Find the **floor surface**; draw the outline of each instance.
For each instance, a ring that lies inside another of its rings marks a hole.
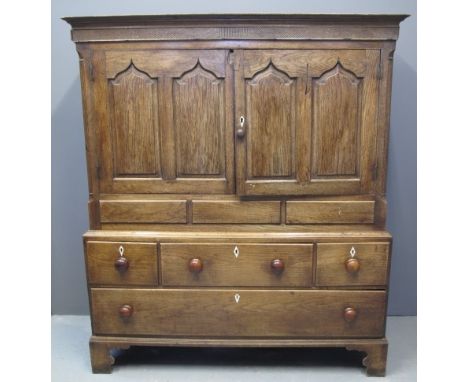
[[[88,340],[90,336],[90,321],[88,316],[52,316],[52,382],[121,381],[162,382],[205,382],[214,381],[245,382],[253,381],[257,382],[328,381],[338,382],[369,381],[416,381],[416,317],[389,317],[387,321],[387,337],[389,341],[389,349],[386,378],[366,378],[365,370],[361,365],[361,353],[347,351],[343,349],[244,349],[194,348],[133,348],[118,353],[112,374],[92,374],[89,359]]]

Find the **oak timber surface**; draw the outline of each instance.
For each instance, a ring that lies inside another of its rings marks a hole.
[[[103,242],[88,241],[86,247],[86,255],[88,275],[88,281],[90,284],[125,285],[157,285],[158,277],[158,266],[156,250],[156,245],[149,243]],[[122,257],[129,263],[128,268],[123,272],[116,269],[115,262]],[[118,250],[122,246],[122,255]]]
[[[217,346],[227,346],[227,340],[206,340],[204,348],[197,347],[181,348],[179,346],[195,346],[193,339],[161,339],[133,338],[134,344],[151,344],[155,346],[171,343],[173,347],[136,346],[116,356],[113,374],[108,377],[99,377],[103,380],[154,380],[156,374],[161,381],[184,382],[207,382],[215,375],[221,380],[237,379],[246,382],[274,382],[315,380],[323,382],[332,382],[343,380],[350,382],[361,382],[366,378],[361,363],[362,355],[357,352],[348,352],[344,349],[324,348],[333,344],[344,345],[342,340],[274,340],[278,343],[282,342],[282,348],[271,349],[273,340],[256,341],[255,347],[260,347],[262,343],[268,348],[246,348],[246,341],[228,340],[232,349],[221,349]],[[78,380],[82,382],[96,381],[96,377],[90,371],[87,339],[91,336],[90,316],[67,316],[55,315],[51,317],[52,339],[52,381],[63,382],[74,382]],[[388,354],[388,378],[380,381],[416,381],[416,347],[416,317],[387,317],[387,337],[390,343]],[[126,339],[115,337],[99,337],[106,343],[122,346]],[[353,341],[361,342],[370,340],[348,339],[349,343]],[[313,342],[321,348],[309,348]],[[294,349],[284,347],[289,343]]]
[[[94,333],[102,335],[120,334],[135,335],[160,335],[249,337],[358,337],[376,338],[384,336],[385,307],[386,295],[385,291],[289,291],[231,290],[150,290],[91,288]],[[123,303],[133,306],[134,312],[130,319],[122,320],[118,314],[118,308]],[[353,306],[359,313],[354,322],[348,322],[343,319],[343,310],[348,306]]]
[[[163,244],[161,246],[161,261],[162,285],[169,286],[254,286],[262,287],[275,286],[306,287],[312,285],[312,253],[313,245],[298,244],[294,245],[276,244],[208,244],[193,243],[187,244]],[[202,263],[202,270],[197,273],[190,272],[188,265],[192,258],[199,259]],[[279,260],[285,269],[278,272],[271,268],[273,260]]]
[[[84,236],[93,335],[89,343],[93,372],[111,372],[110,348],[134,345],[176,345],[291,346],[342,346],[367,353],[363,361],[370,375],[385,374],[387,350],[385,323],[392,236],[385,230],[387,157],[391,91],[392,60],[403,15],[174,15],[67,18],[79,53],[88,169],[90,230]]]
[[[389,243],[352,243],[330,244],[320,243],[317,247],[317,266],[316,281],[318,286],[347,286],[358,285],[362,286],[377,285],[387,285],[387,279],[389,255]],[[345,262],[351,258],[359,264],[359,268],[356,272],[352,273],[346,270]]]

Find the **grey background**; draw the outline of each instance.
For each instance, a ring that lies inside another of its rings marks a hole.
[[[412,16],[402,23],[394,61],[394,70],[389,154],[388,195],[388,229],[394,236],[389,307],[389,315],[416,315],[416,0],[369,0],[365,1],[333,0],[322,1],[280,0],[263,1],[255,0],[237,0],[233,2],[172,0],[167,1],[119,0],[52,0],[52,211],[52,314],[88,314],[88,306],[81,236],[88,228],[87,213],[87,201],[88,195],[78,60],[74,44],[70,41],[70,26],[59,18],[67,16],[170,13],[406,13]]]

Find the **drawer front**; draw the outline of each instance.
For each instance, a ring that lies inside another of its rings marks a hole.
[[[351,243],[347,244],[317,244],[317,261],[316,282],[318,286],[383,286],[387,284],[388,263],[389,253],[389,243],[374,243],[356,244]]]
[[[186,223],[186,200],[164,201],[146,201],[104,200],[100,202],[100,212],[101,222],[106,223]]]
[[[286,204],[286,224],[333,224],[374,223],[374,211],[375,201],[288,201]]]
[[[339,338],[364,337],[382,337],[384,333],[386,295],[385,291],[335,291],[323,290],[294,291],[280,290],[276,291],[242,290],[216,290],[198,289],[192,290],[156,289],[103,289],[91,289],[93,326],[93,334],[106,335],[143,335],[225,337],[335,337]],[[347,309],[354,309],[354,315],[346,315]]]
[[[90,240],[86,245],[88,280],[89,284],[118,285],[157,285],[157,271],[157,255],[156,244],[148,243],[92,242]]]
[[[166,286],[279,286],[288,287],[311,286],[312,280],[312,244],[299,244],[295,245],[285,244],[194,244],[174,244],[161,244],[161,262],[162,284]]]
[[[198,223],[211,224],[216,223],[223,224],[227,223],[236,224],[280,224],[280,201],[215,201],[193,200],[193,223]]]

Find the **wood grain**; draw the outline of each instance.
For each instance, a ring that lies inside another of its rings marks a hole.
[[[232,74],[226,60],[227,50],[152,50],[112,49],[102,53],[94,71],[100,86],[99,90],[108,95],[109,105],[99,105],[103,123],[99,125],[100,153],[100,167],[98,175],[101,191],[113,193],[228,193],[234,190],[233,178],[234,166],[232,135],[228,130],[232,125],[232,120],[227,119],[232,113]]]
[[[131,345],[196,346],[342,346],[367,353],[363,361],[370,375],[384,375],[386,363],[385,319],[392,236],[385,229],[387,160],[393,54],[402,15],[177,15],[64,18],[72,25],[72,39],[77,42],[80,64],[88,171],[90,230],[84,236],[93,335],[89,344],[93,372],[111,372],[111,348],[125,348]],[[125,257],[118,254],[119,246],[125,247]]]
[[[254,224],[280,224],[280,201],[224,201],[192,200],[193,212],[193,223],[210,224],[224,224],[228,223],[233,224],[247,223]]]
[[[318,286],[351,286],[355,285],[364,286],[385,286],[387,283],[387,274],[389,254],[389,243],[368,243],[328,244],[322,243],[317,245],[317,259],[316,282]],[[358,272],[351,274],[345,270],[345,261],[351,257],[350,253],[353,247],[355,250],[355,254],[354,258],[358,260],[360,267]]]
[[[324,242],[387,241],[392,237],[387,231],[381,230],[370,225],[316,225],[312,226],[296,225],[254,225],[250,224],[226,225],[203,224],[191,225],[149,224],[139,224],[137,231],[134,224],[103,224],[103,230],[87,231],[84,235],[85,240],[102,240],[106,241],[119,239],[127,241],[152,242],[163,240],[167,242],[178,242],[203,240],[227,242],[247,241],[262,242],[277,242],[281,243],[294,242],[298,243],[319,241]]]
[[[93,111],[94,104],[92,99],[94,79],[93,77],[92,52],[86,45],[78,45],[77,49],[80,65],[80,77],[82,93],[83,120],[84,124],[88,184],[89,196],[88,207],[89,227],[92,229],[100,229],[99,205],[98,201],[100,192],[98,178],[98,162],[96,134],[93,122]]]
[[[352,73],[345,70],[339,62],[332,70],[324,74],[320,78],[313,82],[314,96],[313,137],[314,135],[312,176],[357,175],[358,165],[360,112],[361,108],[360,103],[361,94],[360,80]]]
[[[244,75],[248,78],[253,77],[257,72],[261,71],[270,64],[275,66],[279,70],[294,78],[307,77],[319,78],[331,70],[336,66],[338,61],[345,67],[357,76],[365,76],[368,69],[366,63],[366,49],[349,50],[345,49],[318,49],[314,50],[304,49],[284,49],[278,49],[246,50],[244,53],[245,66],[244,64]]]
[[[292,245],[272,244],[214,244],[210,243],[168,244],[162,243],[161,251],[162,284],[166,286],[254,286],[265,287],[270,286],[299,287],[311,286],[312,280],[312,251],[313,245],[309,244]],[[199,258],[203,263],[203,269],[200,273],[192,274],[187,266],[192,258]],[[271,262],[277,258],[284,262],[285,270],[280,274],[275,274],[271,267]],[[233,253],[236,247],[238,251],[238,257]]]
[[[104,223],[186,223],[187,219],[186,212],[186,200],[158,201],[134,200],[129,201],[121,200],[100,200],[101,221]]]
[[[177,142],[177,176],[202,176],[206,175],[219,176],[224,175],[225,154],[224,145],[225,123],[224,112],[225,108],[224,83],[197,63],[195,68],[186,73],[179,79],[174,81],[173,95],[174,99],[174,124]]]
[[[375,144],[375,130],[377,114],[378,86],[376,75],[379,66],[377,50],[257,50],[253,49],[244,52],[237,58],[240,71],[235,90],[237,119],[247,114],[246,136],[237,140],[238,147],[236,161],[238,187],[237,192],[242,195],[329,195],[371,193],[373,184],[373,169],[376,161]]]
[[[154,286],[158,284],[158,270],[156,248],[156,244],[148,243],[106,242],[100,242],[88,241],[86,247],[88,282],[92,285],[118,285],[122,286],[127,285],[145,285]],[[120,257],[119,248],[121,245],[124,250],[124,256],[129,262],[129,266],[126,272],[119,272],[114,265],[115,261]]]
[[[113,362],[114,364],[114,359],[111,355],[109,346],[107,344],[100,342],[95,342],[91,340],[89,344],[90,354],[92,369],[93,373],[111,373]]]
[[[109,83],[109,105],[112,114],[111,118],[113,135],[114,176],[128,175],[150,175],[159,176],[160,168],[159,137],[157,95],[157,83],[146,74],[140,71],[132,64]]]
[[[387,355],[388,349],[388,344],[386,340],[382,343],[362,343],[350,344],[346,346],[346,350],[355,350],[367,353],[363,360],[363,364],[367,369],[367,376],[385,376],[386,370]]]
[[[324,224],[328,223],[332,224],[369,223],[374,223],[374,201],[286,201],[286,220],[287,224]]]
[[[94,334],[105,335],[129,335],[223,337],[303,337],[354,338],[358,337],[379,338],[384,334],[385,300],[386,292],[380,291],[284,291],[192,289],[188,290],[162,289],[129,289],[91,288]],[[355,307],[358,312],[358,318],[350,324],[343,319],[343,311],[348,305]],[[130,304],[134,310],[132,317],[124,321],[118,316],[118,309],[123,304]],[[237,303],[235,299],[236,294],[240,296]]]
[[[248,179],[266,177],[271,178],[290,177],[294,174],[295,164],[294,160],[295,126],[295,82],[271,65],[264,70],[256,74],[251,80],[246,82],[247,112],[247,153]]]
[[[268,348],[275,348],[279,347],[284,348],[337,348],[344,347],[349,350],[355,350],[367,353],[362,362],[367,368],[368,375],[384,375],[385,371],[388,342],[386,338],[370,339],[318,339],[280,338],[269,339],[259,338],[246,338],[242,339],[234,338],[217,338],[161,337],[150,337],[96,336],[92,335],[89,343],[97,346],[93,348],[99,350],[96,352],[92,352],[93,373],[109,373],[114,358],[107,356],[111,348],[116,348],[125,349],[130,346],[134,346],[195,347],[226,347],[230,348],[245,347]]]
[[[399,28],[398,24],[409,15],[364,15],[294,14],[281,15],[275,14],[243,14],[205,15],[199,15],[168,15],[122,16],[67,17],[63,19],[72,25],[72,38],[74,42],[97,41],[188,40],[276,40],[280,39],[290,40],[397,40]]]
[[[171,49],[145,50],[134,50],[133,45],[124,50],[110,50],[106,51],[106,77],[111,78],[133,63],[154,78],[158,77],[179,78],[185,73],[196,67],[198,63],[218,77],[225,77],[225,53],[221,50],[196,50],[192,49],[183,51]]]

